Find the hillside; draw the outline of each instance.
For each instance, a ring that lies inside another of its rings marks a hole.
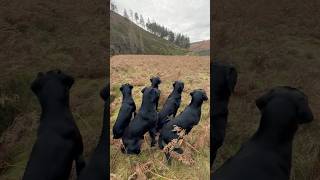
[[[320,85],[319,81],[320,73],[320,18],[320,2],[315,0],[304,2],[296,0],[291,1],[287,0],[275,1],[253,0],[240,1],[230,0],[216,1],[212,4],[213,16],[212,15],[213,29],[212,37],[213,45],[213,61],[220,61],[232,63],[238,70],[239,74],[239,78],[235,93],[232,97],[229,112],[230,115],[225,144],[222,148],[217,158],[218,167],[232,155],[239,150],[240,145],[250,137],[256,131],[259,121],[260,113],[255,105],[255,99],[274,86],[283,85],[287,85],[298,87],[304,91],[308,96],[315,118],[312,123],[301,125],[294,139],[291,180],[316,180],[320,178],[320,94]]]
[[[40,107],[35,95],[30,91],[30,84],[38,72],[58,68],[76,78],[71,90],[70,103],[73,114],[82,134],[85,147],[85,157],[89,156],[96,144],[101,131],[102,123],[103,102],[99,96],[99,91],[105,85],[106,77],[107,41],[106,2],[101,0],[95,1],[84,0],[80,2],[75,0],[59,1],[44,1],[40,0],[18,1],[2,0],[0,6],[0,105],[0,179],[7,180],[20,180],[23,173],[36,136],[36,131],[39,125]]]
[[[205,41],[200,41],[191,43],[189,50],[201,56],[209,56],[210,54],[210,40],[203,40]]]
[[[135,24],[129,20],[118,14],[111,11],[110,16],[110,50],[111,55],[122,54],[147,54],[170,55],[175,55],[184,54],[188,51],[186,49],[182,49],[173,44],[168,41],[158,37],[146,31]]]

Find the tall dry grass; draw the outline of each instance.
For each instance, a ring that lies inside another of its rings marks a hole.
[[[146,86],[150,86],[150,77],[154,75],[159,75],[162,81],[160,85],[161,95],[159,103],[159,108],[161,108],[167,97],[172,90],[172,83],[176,80],[182,80],[185,84],[185,89],[182,96],[182,102],[180,107],[178,113],[182,111],[190,102],[190,93],[193,89],[202,88],[207,92],[208,97],[210,96],[209,73],[209,57],[168,56],[127,55],[112,56],[110,67],[111,94],[114,100],[111,104],[110,112],[111,116],[110,127],[112,128],[117,116],[121,103],[122,96],[118,88],[124,83],[129,83],[133,85],[133,96],[138,110],[140,106],[142,94],[141,89]],[[114,179],[205,179],[209,179],[209,173],[210,169],[209,160],[209,134],[210,126],[209,107],[210,101],[203,103],[200,123],[192,129],[191,133],[185,137],[183,145],[184,155],[180,160],[174,159],[171,166],[167,165],[164,153],[157,147],[150,148],[150,140],[148,135],[145,136],[141,154],[137,156],[135,155],[126,155],[121,153],[120,148],[121,144],[120,140],[113,140],[110,133],[111,148],[110,159],[110,170]],[[194,161],[194,163],[186,163]]]

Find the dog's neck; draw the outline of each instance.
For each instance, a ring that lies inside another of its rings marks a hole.
[[[296,110],[295,106],[291,103],[285,100],[281,99],[277,99],[269,102],[263,110],[259,128],[255,135],[258,138],[262,138],[264,142],[268,142],[268,143],[277,145],[282,144],[286,142],[292,142],[295,133],[298,127],[298,123],[295,123]]]
[[[296,108],[293,104],[285,100],[281,99],[277,99],[269,102],[263,110],[259,128],[252,138],[253,143],[261,145],[265,149],[282,154],[281,157],[283,157],[284,162],[287,163],[287,167],[291,167],[292,146],[294,135],[298,127],[297,123],[294,122]]]
[[[202,103],[203,105],[203,100],[199,99],[192,98],[192,99],[189,105],[190,107],[197,108],[201,109]]]
[[[156,104],[151,102],[149,99],[144,98],[141,105],[140,111],[144,111],[148,112],[152,111],[156,111]]]
[[[123,93],[122,103],[123,101],[123,103],[126,102],[132,103],[133,102],[132,93]]]
[[[62,115],[60,114],[64,114],[64,116],[67,112],[67,114],[71,113],[69,103],[69,98],[63,99],[65,100],[60,100],[55,98],[51,98],[49,95],[46,99],[47,100],[40,100],[41,107],[42,111],[42,117],[56,117]]]
[[[178,89],[174,88],[170,95],[168,96],[171,97],[177,97],[177,98],[181,97],[181,92],[178,91]]]
[[[154,88],[158,89],[159,85],[158,83],[152,83],[151,87]]]

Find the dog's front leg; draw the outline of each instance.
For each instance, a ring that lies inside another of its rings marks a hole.
[[[156,142],[155,136],[156,138],[156,132],[157,132],[155,127],[154,127],[149,130],[149,134],[151,138],[151,147],[155,146]]]

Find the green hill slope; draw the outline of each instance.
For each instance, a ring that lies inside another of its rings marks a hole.
[[[118,14],[111,11],[110,18],[110,50],[112,55],[119,54],[147,54],[170,55],[178,55],[184,54],[188,51],[180,48],[173,44],[168,41],[158,37],[146,31],[135,24],[129,20]]]

